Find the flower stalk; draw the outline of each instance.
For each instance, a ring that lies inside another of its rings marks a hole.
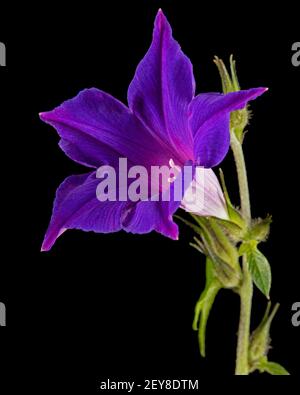
[[[251,309],[252,305],[253,288],[252,277],[249,268],[246,254],[243,254],[243,277],[242,284],[239,290],[240,298],[240,317],[238,333],[238,337],[235,375],[249,375],[249,358],[248,354],[249,350],[250,334]],[[231,146],[235,161],[237,172],[240,195],[241,210],[244,220],[249,228],[251,221],[251,211],[249,191],[246,167],[245,162],[242,145],[238,140],[233,130],[231,133]]]

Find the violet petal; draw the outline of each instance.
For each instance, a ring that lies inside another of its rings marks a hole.
[[[230,142],[229,126],[229,112],[244,108],[249,101],[254,99],[265,92],[267,88],[252,88],[254,89],[244,90],[227,94],[211,93],[201,94],[194,98],[190,105],[191,118],[190,119],[190,126],[194,136],[194,156],[197,163],[207,168],[213,167],[219,164],[224,158],[228,151]]]
[[[156,17],[152,43],[147,53],[138,66],[134,77],[128,89],[128,101],[130,109],[135,113],[165,146],[171,146],[177,154],[173,159],[181,164],[190,159],[193,159],[192,136],[188,126],[188,106],[194,96],[195,86],[191,62],[182,52],[178,43],[173,39],[170,25],[160,9]]]

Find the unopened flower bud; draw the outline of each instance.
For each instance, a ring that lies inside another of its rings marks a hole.
[[[225,94],[232,92],[240,91],[240,87],[237,76],[236,67],[236,63],[231,54],[230,59],[230,74],[227,70],[225,65],[223,61],[217,57],[215,57],[214,62],[218,69],[221,79],[222,85],[222,89]],[[234,132],[239,141],[243,142],[244,130],[248,123],[250,118],[251,114],[246,105],[245,108],[232,112],[230,116],[230,130]]]
[[[279,307],[279,304],[276,304],[271,313],[269,314],[271,306],[271,303],[268,303],[267,309],[260,325],[256,328],[251,336],[251,340],[250,344],[249,351],[250,364],[254,364],[259,361],[263,357],[267,355],[269,349],[270,343],[270,327],[273,319]]]
[[[239,255],[236,248],[219,224],[217,219],[210,217],[195,217],[201,228],[201,232],[203,243],[207,252],[214,264],[216,274],[219,280],[225,288],[234,288],[239,286],[242,276],[239,260]]]
[[[257,219],[252,221],[251,227],[249,231],[247,237],[250,239],[258,241],[256,242],[261,242],[266,240],[269,234],[270,229],[270,225],[272,221],[272,220],[271,216],[269,216],[264,219]]]

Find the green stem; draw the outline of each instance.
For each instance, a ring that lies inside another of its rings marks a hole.
[[[248,226],[250,224],[251,218],[250,198],[249,195],[248,181],[245,162],[242,146],[235,135],[234,131],[231,131],[231,146],[234,156],[237,171],[239,187],[241,208],[242,214]]]
[[[243,281],[239,291],[240,295],[240,319],[239,323],[236,362],[236,366],[235,375],[249,375],[249,360],[248,356],[250,336],[250,325],[253,289],[252,277],[249,269],[246,255],[243,255]],[[251,215],[249,192],[246,168],[242,146],[236,137],[233,130],[231,133],[231,147],[234,155],[237,171],[240,194],[241,206],[242,214],[248,226],[250,225]]]
[[[235,375],[249,375],[249,360],[248,356],[250,335],[250,328],[251,310],[252,304],[253,286],[251,274],[249,271],[248,264],[246,256],[243,256],[243,281],[242,285],[240,289],[240,317],[238,333],[237,351],[236,358],[236,366]]]

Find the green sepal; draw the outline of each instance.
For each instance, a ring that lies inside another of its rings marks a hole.
[[[200,217],[193,215],[193,217],[198,223],[201,229],[202,241],[208,254],[212,261],[213,261],[216,275],[225,288],[236,288],[240,283],[242,275],[240,266],[238,253],[234,245],[222,229],[214,217]]]
[[[235,91],[232,79],[229,73],[228,72],[226,67],[222,59],[221,59],[216,56],[214,58],[214,62],[216,65],[218,69],[220,75],[222,86],[222,92],[226,94]]]
[[[203,243],[200,239],[195,236],[196,237],[193,237],[194,242],[189,243],[190,247],[191,246],[201,253],[207,256],[208,254],[205,247]]]
[[[238,82],[236,67],[236,62],[233,58],[233,56],[231,53],[230,58],[230,68],[232,81],[232,85],[233,91],[239,91],[240,89],[239,80]]]
[[[239,257],[238,252],[233,243],[224,230],[219,222],[219,219],[212,217],[201,217],[191,214],[192,218],[197,222],[193,223],[179,216],[174,216],[194,230],[200,238],[194,238],[194,242],[190,245],[199,251],[210,257],[214,264],[215,274],[225,288],[235,288],[241,283],[242,274],[239,262]]]
[[[240,236],[242,236],[246,230],[246,224],[241,214],[238,209],[234,207],[234,206],[231,202],[228,191],[226,186],[224,174],[222,170],[223,169],[219,169],[219,174],[225,200],[229,217],[230,221],[237,225],[240,229],[239,237]]]
[[[235,133],[236,136],[239,142],[242,143],[244,138],[244,131],[246,126],[248,125],[250,117],[250,111],[248,110],[248,106],[246,106],[246,107],[240,110],[233,111],[230,115],[230,130]]]
[[[188,226],[193,230],[199,235],[202,236],[201,228],[195,223],[190,222],[192,221],[187,220],[184,218],[178,215],[174,215],[174,218],[176,218],[183,222],[184,224]]]
[[[229,239],[234,243],[237,243],[241,241],[244,237],[244,230],[238,225],[230,220],[226,220],[215,217],[213,217],[216,222]]]
[[[199,299],[195,307],[195,311],[193,323],[193,330],[198,331],[198,336],[200,353],[202,357],[205,357],[205,348],[206,330],[208,318],[213,304],[216,296],[222,287],[222,285],[218,279],[215,275],[213,262],[208,257],[206,260],[206,283],[205,288],[201,294]]]
[[[267,240],[270,230],[270,225],[272,222],[272,217],[270,216],[265,217],[267,218],[262,219],[260,218],[252,220],[252,222],[249,230],[246,235],[245,239],[251,240],[255,240],[258,242],[263,242]]]

